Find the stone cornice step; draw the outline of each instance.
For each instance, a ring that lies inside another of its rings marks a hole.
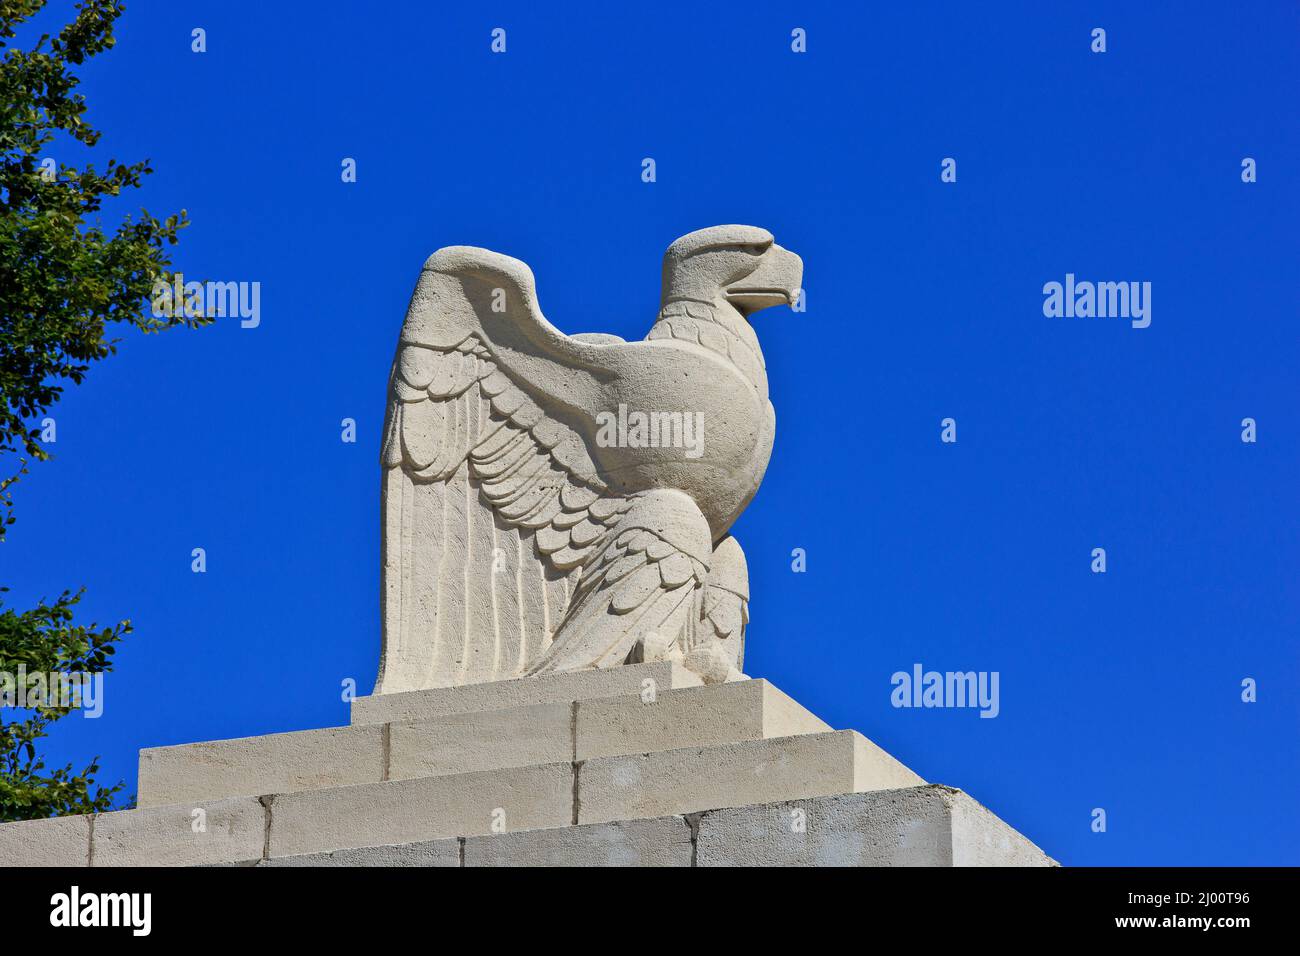
[[[141,807],[304,790],[560,762],[778,737],[830,730],[828,726],[763,679],[656,692],[649,696],[641,684],[614,696],[445,714],[417,721],[357,725],[141,750],[137,799]]]
[[[702,685],[699,676],[674,662],[652,662],[600,669],[548,674],[517,679],[360,697],[352,700],[351,723],[355,725],[418,720],[458,713],[475,712],[546,703],[564,703],[602,697],[633,695]]]
[[[282,867],[397,866],[475,867],[528,866],[600,867],[605,866],[704,867],[767,866],[1053,866],[1051,858],[965,793],[938,784],[706,811],[701,813],[499,834],[245,861],[243,865]]]
[[[209,819],[221,828],[211,837],[167,838],[163,830],[189,824],[183,807],[98,816],[95,866],[193,864],[284,867],[691,866],[1055,866],[1040,849],[963,792],[939,784],[816,797],[667,816],[365,846],[283,855],[240,817],[268,812],[259,801],[225,801]],[[85,866],[90,857],[90,816],[0,825],[0,862],[11,864]],[[134,821],[126,828],[106,817]]]
[[[72,818],[0,826],[0,864],[41,861],[48,832],[59,830],[53,853],[62,864],[76,863],[79,837],[85,833],[84,862],[100,865],[194,865],[303,854],[677,814],[779,800],[796,800],[847,792],[913,786],[924,782],[854,731],[833,731],[648,753],[372,783],[251,798],[231,798],[100,814],[78,829]],[[13,855],[33,842],[32,859]]]

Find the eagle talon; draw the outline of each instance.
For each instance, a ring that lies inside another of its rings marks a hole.
[[[629,659],[629,663],[639,663],[663,661],[683,662],[684,655],[677,639],[665,636],[656,632],[652,632],[639,639],[634,647]]]
[[[714,646],[696,647],[686,654],[682,663],[689,670],[699,675],[706,685],[744,680],[749,679],[737,669],[729,657],[720,647]]]

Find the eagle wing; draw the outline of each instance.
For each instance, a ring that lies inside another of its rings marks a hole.
[[[566,613],[583,563],[599,550],[631,500],[611,492],[599,475],[580,434],[556,414],[548,414],[514,368],[539,360],[569,371],[571,387],[591,387],[583,351],[601,346],[571,341],[548,324],[537,309],[531,273],[522,262],[482,250],[454,247],[435,254],[426,265],[412,299],[391,374],[382,453],[383,567],[383,652],[376,694],[521,676],[540,662]]]

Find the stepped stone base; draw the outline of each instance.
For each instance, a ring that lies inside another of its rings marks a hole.
[[[656,867],[817,866],[1055,866],[1047,855],[964,793],[938,784],[911,788],[817,798],[695,814],[548,829],[245,861],[241,865],[274,866],[438,866],[442,867],[541,866],[652,866]]]
[[[135,865],[410,866],[1052,865],[1039,849],[961,791],[929,784],[855,731],[835,731],[763,679],[707,686],[675,664],[658,663],[358,699],[351,726],[143,750],[140,763],[139,810],[0,825],[0,865],[130,866]]]
[[[673,665],[651,664],[616,668],[629,674],[617,685],[631,687],[618,695],[513,704],[523,695],[493,693],[493,689],[524,683],[535,686],[532,698],[561,694],[611,689],[606,685],[575,687],[574,675],[480,685],[474,699],[448,693],[472,688],[390,695],[406,699],[383,710],[403,720],[141,750],[138,799],[141,808],[226,796],[254,795],[539,765],[694,746],[716,745],[830,730],[825,724],[763,679],[706,687],[672,690],[685,672]],[[448,709],[455,704],[476,705],[498,703],[501,709],[461,712]],[[354,711],[354,720],[376,718],[382,706],[376,703]],[[643,700],[643,681],[651,681],[652,701]]]

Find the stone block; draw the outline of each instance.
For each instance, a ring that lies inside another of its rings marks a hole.
[[[510,680],[359,697],[352,702],[351,721],[353,725],[403,721],[417,721],[445,715],[547,703],[566,703],[594,698],[627,695],[641,696],[645,680],[653,681],[659,691],[699,685],[703,682],[697,675],[674,662],[655,662],[545,675]]]
[[[161,807],[120,811],[96,815],[92,835],[92,866],[183,866],[256,859],[263,855],[266,827],[266,809],[257,798],[239,798],[206,801]]]
[[[919,777],[854,731],[834,731],[713,746],[588,760],[580,764],[576,799],[579,823],[652,817],[874,789],[888,789],[924,783]]]
[[[1050,866],[1053,862],[1035,846],[965,794],[938,784],[890,790],[830,796],[708,812],[699,816],[697,836],[697,866],[952,866],[957,865]]]
[[[569,762],[536,766],[402,780],[276,796],[273,803],[268,856],[279,857],[357,847],[391,845],[489,833],[497,825],[506,831],[561,826],[572,823],[573,769]]]
[[[87,866],[89,861],[91,816],[79,815],[0,824],[0,867]]]
[[[579,702],[576,708],[576,754],[579,761],[608,756],[717,745],[775,737],[829,731],[830,727],[765,680],[751,680],[659,692],[651,702],[630,695]]]
[[[691,867],[693,850],[690,824],[680,816],[654,818],[471,837],[465,840],[464,863],[465,867]]]
[[[146,749],[140,751],[138,804],[141,808],[237,796],[252,796],[381,781],[384,773],[383,725],[320,729]]]
[[[1054,866],[1058,864],[1033,843],[963,791],[944,788],[948,793],[951,812],[953,866]]]
[[[451,714],[423,721],[390,724],[389,757],[389,779],[401,779],[570,761],[573,755],[573,704],[557,703],[461,714]]]
[[[460,840],[448,839],[405,844],[343,849],[329,852],[270,858],[259,862],[258,866],[269,867],[460,867]]]

